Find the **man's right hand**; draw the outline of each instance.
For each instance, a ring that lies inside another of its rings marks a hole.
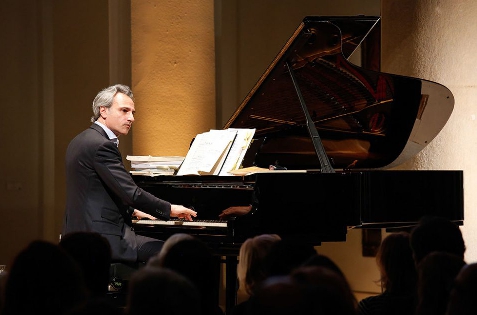
[[[197,216],[197,212],[181,205],[179,205],[171,204],[171,211],[170,216],[179,218],[184,219],[188,221],[192,221],[192,217],[196,217]]]
[[[247,206],[233,206],[226,209],[222,211],[219,215],[219,219],[222,220],[226,220],[232,217],[242,216],[249,213],[251,211],[252,207],[251,205]]]

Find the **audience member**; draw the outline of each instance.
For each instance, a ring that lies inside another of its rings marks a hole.
[[[285,275],[289,274],[293,270],[301,265],[317,253],[313,246],[309,244],[282,239],[274,244],[270,250],[270,252],[266,259],[265,263],[270,276]]]
[[[302,264],[303,267],[308,266],[314,266],[325,267],[330,269],[340,275],[346,279],[345,275],[344,274],[341,269],[337,266],[335,262],[328,257],[324,255],[320,254],[317,253],[317,254],[313,256],[307,260]]]
[[[184,276],[196,286],[200,295],[201,309],[203,314],[212,315],[216,314],[221,315],[224,313],[219,306],[218,296],[219,296],[218,288],[219,280],[219,260],[214,258],[209,248],[204,242],[197,238],[193,237],[178,236],[166,241],[158,259],[152,258],[153,260],[148,263],[149,266],[157,266],[170,269]]]
[[[74,232],[64,235],[59,244],[64,250],[72,256],[82,269],[85,280],[86,286],[89,292],[90,297],[95,298],[101,298],[105,297],[108,290],[109,278],[111,259],[111,248],[108,240],[99,234],[94,232]]]
[[[416,312],[417,315],[444,315],[446,311],[450,293],[457,275],[465,263],[462,257],[446,252],[432,252],[423,258],[417,267],[418,273],[418,283],[417,288],[418,300]]]
[[[280,240],[280,236],[273,234],[262,234],[246,240],[240,247],[237,270],[237,275],[240,288],[246,292],[250,296],[254,294],[262,282],[268,277],[269,273],[266,267],[265,260],[273,245]],[[245,314],[249,299],[236,305],[232,308],[231,313],[233,315]]]
[[[7,276],[5,290],[5,299],[2,315],[25,315],[38,314],[61,315],[86,301],[86,289],[81,269],[73,259],[57,245],[43,241],[33,241],[15,257]]]
[[[428,216],[430,217],[423,217],[415,228],[411,231],[411,245],[416,265],[428,254],[435,251],[446,252],[456,255],[464,260],[464,254],[466,249],[462,234],[458,226],[446,218]]]
[[[451,292],[446,315],[473,315],[477,314],[477,263],[473,263],[463,267],[458,274],[455,280],[454,286]]]
[[[249,309],[247,314],[252,315],[307,315],[311,314],[330,315],[356,315],[356,300],[346,280],[339,274],[326,267],[312,266],[298,267],[290,275],[271,277],[264,281],[262,286],[257,290],[256,294],[251,297]]]
[[[161,266],[160,261],[164,259],[164,257],[168,252],[172,246],[181,241],[187,239],[192,239],[195,237],[191,235],[184,233],[177,233],[172,235],[165,241],[163,246],[160,252],[154,256],[149,260],[148,264],[154,266]]]
[[[125,315],[148,315],[152,314],[171,315],[201,315],[199,293],[196,287],[185,277],[171,270],[164,268],[150,266],[146,266],[133,274],[130,281],[127,304],[125,311]],[[204,315],[208,313],[202,313]]]
[[[378,250],[376,258],[377,263],[380,273],[380,279],[381,287],[383,292],[379,295],[367,297],[359,302],[358,307],[358,314],[364,315],[393,314],[413,314],[415,310],[416,298],[417,273],[414,262],[412,250],[410,244],[410,237],[408,232],[400,232],[388,235],[382,242]]]
[[[265,267],[264,260],[274,244],[281,239],[279,236],[274,234],[262,234],[246,240],[240,247],[237,269],[237,276],[239,281],[239,285],[250,295],[252,295],[261,282],[265,280],[268,276],[268,272]]]
[[[240,286],[251,298],[235,307],[231,311],[231,315],[299,315],[303,314],[374,315],[382,314],[451,315],[466,315],[477,313],[477,264],[466,265],[464,260],[465,244],[459,227],[447,219],[438,217],[424,217],[411,232],[392,233],[383,240],[376,258],[380,274],[382,293],[357,302],[342,271],[330,258],[317,253],[313,246],[284,240],[273,234],[264,234],[246,240],[240,248],[237,275]],[[64,236],[58,245],[43,241],[33,241],[17,255],[4,279],[4,284],[0,289],[0,315],[44,313],[51,315],[72,315],[95,314],[119,315],[123,312],[105,299],[109,282],[109,272],[112,252],[108,240],[99,234],[92,232],[75,232]],[[125,315],[143,315],[147,314],[224,315],[218,304],[219,262],[204,242],[188,234],[175,234],[165,242],[160,253],[150,259],[146,266],[133,274],[129,283]]]

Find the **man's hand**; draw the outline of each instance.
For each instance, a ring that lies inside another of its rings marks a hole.
[[[248,206],[233,206],[223,210],[221,214],[219,214],[219,219],[224,220],[225,220],[231,217],[235,217],[244,215],[250,212],[252,208],[251,204]]]
[[[152,220],[156,220],[157,218],[149,214],[143,212],[136,209],[134,209],[132,216],[137,217],[139,219],[144,219],[146,218]]]
[[[192,221],[192,217],[196,217],[197,216],[197,212],[185,207],[181,205],[179,205],[171,204],[171,211],[170,216],[179,218],[184,219],[188,221]]]

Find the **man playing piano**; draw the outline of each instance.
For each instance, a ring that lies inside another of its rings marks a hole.
[[[131,228],[131,216],[156,218],[168,220],[171,216],[191,221],[197,212],[179,205],[171,204],[150,194],[137,186],[123,165],[121,155],[118,148],[118,136],[127,135],[134,120],[135,109],[132,90],[127,86],[117,84],[104,89],[96,96],[93,102],[93,110],[92,125],[73,139],[68,146],[66,154],[66,173],[67,195],[63,231],[63,235],[77,231],[92,231],[103,235],[111,244],[113,261],[136,262],[145,262],[162,248],[163,242],[155,239],[137,235]]]

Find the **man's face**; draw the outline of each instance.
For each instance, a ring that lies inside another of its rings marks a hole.
[[[109,108],[101,107],[100,110],[101,117],[103,118],[107,127],[118,137],[121,135],[127,135],[131,127],[134,120],[134,116],[135,110],[134,103],[131,98],[126,95],[122,93],[117,93],[114,98],[112,106]]]

